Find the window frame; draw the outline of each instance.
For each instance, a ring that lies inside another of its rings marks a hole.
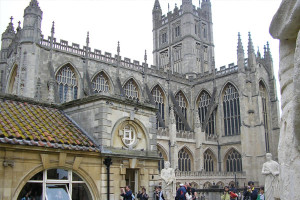
[[[51,168],[39,172],[32,176],[31,179],[28,180],[23,187],[28,183],[35,183],[42,184],[42,199],[48,199],[46,193],[47,185],[66,185],[67,190],[70,198],[70,200],[72,199],[72,195],[73,189],[72,184],[85,184],[91,196],[92,200],[94,200],[95,199],[91,189],[89,185],[79,174],[75,172],[71,169],[57,168]],[[68,175],[68,179],[64,180],[54,179],[50,179],[47,177],[48,173],[48,170],[52,170],[54,169],[58,169],[67,171]],[[41,172],[43,173],[43,177],[42,180],[31,180],[36,174],[40,173]],[[74,173],[82,180],[80,181],[73,181],[73,173]],[[20,190],[20,193],[17,195],[19,196],[21,192]]]
[[[241,133],[241,114],[240,107],[239,94],[238,90],[233,84],[229,83],[224,87],[223,92],[222,98],[222,103],[223,111],[222,109],[223,115],[223,120],[222,120],[224,131],[224,136],[233,136],[240,135]]]
[[[60,103],[63,103],[67,102],[67,98],[69,87],[71,87],[72,91],[72,99],[77,99],[78,97],[79,87],[79,83],[77,74],[73,66],[69,64],[62,66],[57,72],[55,76],[56,83],[58,88],[58,92]]]

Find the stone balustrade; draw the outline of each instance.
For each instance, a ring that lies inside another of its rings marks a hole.
[[[202,171],[198,171],[184,172],[178,171],[175,173],[176,177],[205,177],[203,176],[210,177],[234,177],[236,173],[236,176],[239,178],[245,177],[246,176],[246,172],[210,172]]]

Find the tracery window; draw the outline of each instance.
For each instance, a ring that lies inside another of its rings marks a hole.
[[[139,95],[138,97],[138,87],[136,83],[135,83],[133,79],[131,79],[125,84],[124,88],[125,94],[127,98],[134,99],[138,99]]]
[[[71,96],[73,99],[77,99],[78,91],[78,81],[75,74],[74,70],[71,65],[66,65],[59,70],[56,76],[56,80],[58,85],[58,89],[60,101],[62,103],[67,101],[68,90],[71,90]]]
[[[180,150],[178,154],[178,168],[180,171],[187,172],[192,170],[192,164],[191,157],[187,150],[184,148]]]
[[[239,153],[234,149],[233,149],[227,154],[226,159],[226,168],[227,172],[242,172],[242,158],[240,153]]]
[[[214,157],[211,151],[210,150],[206,150],[208,151],[205,151],[204,156],[204,170],[208,172],[213,172],[214,170],[214,161],[213,159]]]
[[[163,121],[165,120],[165,112],[164,97],[163,93],[160,87],[158,86],[156,86],[152,91],[152,95],[156,104],[157,108],[158,108],[158,112],[160,115]],[[161,127],[163,126],[160,124],[158,118],[156,121],[156,128]]]
[[[109,83],[108,78],[105,74],[105,73],[102,72],[95,76],[95,77],[92,82],[92,86],[95,93],[105,92],[105,93],[109,92]]]
[[[233,85],[229,84],[228,84],[225,89],[223,100],[224,124],[225,136],[239,135],[240,133],[241,120],[240,117],[240,110],[239,95],[237,90]]]
[[[200,121],[202,126],[205,120],[206,114],[207,114],[210,103],[210,99],[211,99],[210,95],[205,91],[204,91],[200,94],[198,110],[199,116]],[[207,123],[206,128],[205,130],[206,134],[210,135],[214,135],[215,133],[215,111],[213,111]]]
[[[178,92],[180,93],[177,93],[176,97],[175,97],[178,104],[184,117],[185,117],[186,120],[187,116],[187,102],[182,92]],[[175,117],[176,121],[176,129],[179,130],[185,130],[185,127],[183,122],[177,114],[176,115]]]
[[[17,199],[20,200],[27,194],[29,195],[29,199],[50,199],[48,200],[54,199],[77,200],[84,199],[91,200],[93,199],[88,187],[84,180],[81,177],[71,170],[59,169],[47,169],[49,170],[42,171],[33,176],[25,185],[19,195]]]
[[[262,101],[262,112],[264,121],[265,137],[266,152],[270,152],[269,145],[269,130],[268,115],[268,111],[267,106],[268,98],[267,91],[263,83],[261,81],[259,85],[259,90]]]
[[[160,158],[161,158],[163,159],[158,162],[158,169],[160,173],[163,168],[164,170],[164,164],[165,160],[163,152],[160,148],[156,149],[158,150],[158,154]]]

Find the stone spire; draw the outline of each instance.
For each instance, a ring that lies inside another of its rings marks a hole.
[[[120,56],[120,42],[118,40],[117,51],[118,56]]]
[[[254,49],[252,40],[251,35],[250,31],[249,33],[248,31],[248,55],[252,53],[254,53]]]
[[[261,58],[261,54],[259,48],[259,46],[257,52],[257,57],[260,58]]]
[[[256,67],[256,57],[254,49],[252,40],[250,31],[248,34],[248,67],[249,69],[253,68],[252,69]]]
[[[244,49],[243,47],[240,33],[238,33],[238,38],[237,53],[237,57],[238,67],[239,71],[244,71],[245,69],[245,62]]]
[[[21,22],[19,20],[18,25],[18,26],[16,30],[17,30],[18,33],[21,29]]]
[[[15,37],[15,32],[14,27],[12,22],[13,18],[12,16],[10,19],[10,22],[7,27],[5,31],[3,32],[1,40],[2,41],[1,44],[1,48],[2,50],[7,49],[8,49],[8,48],[12,42]]]
[[[87,32],[86,45],[86,47],[89,47],[90,40],[89,37],[89,32]]]
[[[10,38],[11,39],[15,36],[15,32],[13,24],[12,20],[13,22],[13,17],[11,17],[10,20],[10,22],[7,27],[5,31],[2,35],[2,39]]]
[[[242,44],[240,32],[238,34],[238,41],[237,52],[239,53],[243,53],[244,55],[244,51],[243,44]]]
[[[268,61],[272,61],[272,56],[269,45],[269,42],[267,42],[266,50],[266,54]]]
[[[53,20],[51,30],[51,36],[54,35],[55,31],[55,22]]]
[[[147,50],[145,50],[144,59],[144,63],[147,64]]]

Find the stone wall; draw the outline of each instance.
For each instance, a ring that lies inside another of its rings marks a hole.
[[[281,200],[294,199],[299,199],[299,191],[298,187],[300,183],[300,174],[299,170],[300,162],[300,136],[299,132],[300,128],[300,117],[299,119],[300,104],[300,58],[300,1],[298,0],[291,1],[287,0],[283,0],[277,12],[273,18],[270,28],[270,32],[273,37],[280,40],[280,68],[279,72],[282,100],[282,112],[280,136],[278,149],[279,161],[281,168],[280,178],[281,178]]]

